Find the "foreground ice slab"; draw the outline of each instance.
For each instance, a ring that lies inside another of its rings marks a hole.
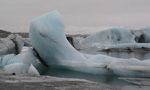
[[[136,59],[129,59],[131,60],[118,58],[111,57],[104,55],[98,54],[100,55],[86,55],[79,52],[73,48],[67,40],[65,36],[64,29],[64,25],[61,19],[61,18],[60,14],[56,11],[53,11],[45,15],[38,17],[31,22],[30,29],[30,38],[33,46],[39,54],[39,55],[44,62],[50,67],[65,68],[81,72],[96,74],[114,74],[122,76],[130,76],[137,77],[135,76],[142,77],[150,77],[150,72],[149,67],[150,63],[146,63],[149,61],[140,61]],[[123,38],[127,36],[133,38],[132,35],[131,35],[127,33],[129,32],[124,30]],[[124,42],[135,42],[131,39],[132,40],[124,39],[123,39],[119,41],[121,43]],[[117,40],[121,38],[119,37],[117,37],[113,36],[114,39],[112,40]],[[132,64],[131,62],[136,62],[136,64]],[[129,67],[133,65],[135,66],[133,67]],[[119,43],[117,41],[114,43]],[[143,74],[146,72],[148,74]],[[121,69],[120,67],[121,65],[122,67]],[[135,75],[135,73],[137,74],[139,75]],[[122,62],[122,63],[118,63],[120,62]],[[119,67],[115,67],[116,66],[117,66]],[[136,67],[137,69],[134,68]]]

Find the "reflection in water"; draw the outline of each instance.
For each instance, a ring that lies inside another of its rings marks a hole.
[[[91,74],[80,72],[70,70],[63,68],[53,68],[55,67],[47,68],[45,67],[40,64],[39,64],[37,69],[38,69],[41,74],[44,75],[48,75],[56,77],[71,78],[84,79],[92,81],[106,83],[112,85],[126,85],[130,83],[128,83],[123,80],[118,79],[118,77],[113,75],[103,75]]]

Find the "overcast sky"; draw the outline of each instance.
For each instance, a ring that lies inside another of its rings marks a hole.
[[[98,27],[102,27],[121,26],[131,28],[139,28],[143,27],[150,26],[150,0],[0,0],[0,28],[3,29],[14,32],[17,31],[21,32],[25,31],[29,31],[29,24],[31,20],[37,16],[41,15],[50,11],[56,9],[61,13],[66,26],[66,32],[79,32],[77,33],[84,32],[91,32],[97,30]]]

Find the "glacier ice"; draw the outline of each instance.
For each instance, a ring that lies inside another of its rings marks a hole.
[[[137,59],[127,59],[117,58],[99,54],[100,55],[92,55],[84,54],[79,52],[74,48],[73,48],[67,40],[65,36],[64,29],[64,25],[62,20],[61,19],[61,15],[57,12],[59,11],[52,11],[52,12],[36,18],[31,22],[30,27],[30,37],[32,44],[35,49],[39,54],[39,55],[46,64],[50,67],[65,68],[81,72],[96,74],[109,74],[124,76],[130,76],[137,77],[135,76],[142,77],[150,77],[149,73],[150,73],[149,69],[149,65],[150,65],[147,60],[141,61]],[[80,42],[83,44],[83,48],[86,47],[92,46],[100,48],[116,48],[137,47],[149,47],[150,45],[141,43],[139,44],[136,43],[135,38],[130,31],[123,28],[121,30],[119,29],[114,29],[103,31],[94,35],[90,36],[86,38],[82,41]],[[147,38],[146,41],[148,41]],[[148,38],[150,37],[145,37]]]

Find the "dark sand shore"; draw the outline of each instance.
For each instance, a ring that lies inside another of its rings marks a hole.
[[[64,78],[53,77],[49,76],[36,76],[20,75],[10,75],[6,74],[2,71],[0,71],[0,90],[150,90],[150,89],[149,85],[132,85],[118,86],[114,86],[102,83],[92,82],[87,80],[81,79]]]
[[[5,73],[1,71],[0,76],[0,90],[49,90],[47,89],[52,90],[121,90],[117,87],[114,87],[100,83],[93,82],[81,79],[74,79],[62,78],[47,76],[36,76],[20,75],[11,75],[5,74]]]

